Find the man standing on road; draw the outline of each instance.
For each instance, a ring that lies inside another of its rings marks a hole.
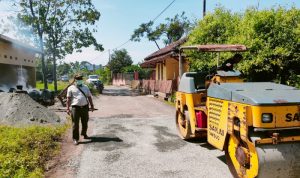
[[[81,118],[82,128],[81,135],[85,138],[83,139],[88,139],[87,132],[89,115],[88,117],[89,108],[89,104],[91,106],[91,110],[94,111],[94,107],[92,99],[90,90],[87,86],[83,84],[83,76],[79,74],[78,74],[74,76],[75,83],[69,87],[68,86],[67,93],[67,112],[70,116],[71,113],[72,123],[73,137],[73,141],[74,145],[78,145],[79,135],[79,121]],[[72,109],[70,110],[70,105]]]

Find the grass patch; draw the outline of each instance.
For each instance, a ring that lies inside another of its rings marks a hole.
[[[57,85],[58,93],[62,90],[66,88],[69,84],[69,82],[57,81]],[[39,89],[44,89],[44,83],[40,81],[37,81],[36,84],[36,88]],[[48,83],[48,89],[54,91],[54,82],[50,83]]]
[[[69,82],[58,81],[57,84],[58,89],[58,93],[59,93],[69,85]],[[85,83],[88,87],[93,95],[97,95],[95,96],[99,95],[99,92],[96,88],[95,89],[93,84],[89,84]],[[40,81],[39,81],[37,82],[36,83],[36,88],[39,89],[44,89],[44,83]],[[48,89],[52,91],[54,91],[54,83],[49,84],[48,82]]]
[[[43,177],[44,170],[46,162],[49,160],[59,152],[60,145],[59,143],[63,134],[67,130],[67,125],[63,126],[32,126],[24,128],[17,128],[9,126],[0,126],[0,178],[23,177]]]
[[[174,102],[164,100],[165,103],[171,106],[175,107],[176,106]]]
[[[95,88],[93,84],[89,83],[91,84],[85,84],[87,85],[89,89],[92,94],[92,95],[97,96],[99,95],[99,91]]]

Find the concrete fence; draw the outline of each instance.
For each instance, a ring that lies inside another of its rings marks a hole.
[[[134,80],[134,73],[115,73],[114,75],[113,73],[112,83],[113,85],[118,86],[131,85],[131,81]]]
[[[118,74],[113,74],[113,79],[112,81],[113,85],[118,86],[122,86],[127,85],[131,87],[133,89],[137,89],[141,90],[145,93],[150,94],[156,94],[162,97],[166,97],[170,96],[173,92],[177,90],[177,81],[175,80],[138,80],[135,74],[133,73],[116,73]]]

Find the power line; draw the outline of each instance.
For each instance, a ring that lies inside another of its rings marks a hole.
[[[177,0],[174,0],[166,6],[152,21],[155,22],[168,8]],[[111,48],[114,50],[120,48],[125,45],[131,41],[131,39],[128,39],[128,40],[114,48]],[[100,55],[91,60],[89,60],[89,62],[93,61],[104,54],[104,53],[108,51],[110,49],[103,51]]]
[[[113,47],[113,51],[115,49],[117,49],[125,45],[132,40],[130,39],[125,42],[114,48]]]
[[[152,21],[155,22],[168,8],[177,0],[174,0],[166,6]],[[130,39],[128,40],[122,44],[115,48],[112,49],[117,49],[123,46],[132,40]]]
[[[159,13],[152,21],[154,22],[155,21],[167,10],[176,0],[173,0],[170,4]]]

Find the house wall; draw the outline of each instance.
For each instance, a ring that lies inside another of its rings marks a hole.
[[[157,63],[156,66],[156,80],[173,80],[178,78],[179,72],[179,62],[173,58],[169,57],[170,58],[166,58],[164,63]],[[189,70],[189,66],[187,62],[186,61],[183,65],[183,72],[185,72]]]
[[[156,73],[156,77],[155,80],[161,80],[161,67],[160,63],[157,63],[156,66],[156,71],[155,69]]]
[[[19,65],[25,66],[36,67],[36,64],[35,53],[27,49],[25,49],[17,45],[13,45],[13,44],[1,41],[0,42],[0,63],[15,65],[21,66]]]
[[[35,87],[36,78],[35,71],[36,63],[35,54],[34,52],[8,42],[0,41],[0,89],[5,89],[13,87],[14,88],[19,84],[23,85],[26,88]]]
[[[166,71],[167,69],[165,64],[161,63],[157,63],[156,66],[156,70],[155,68],[156,72],[156,80],[166,80],[166,75],[167,75]]]
[[[166,65],[165,64],[166,68],[166,80],[172,80],[177,78],[179,73],[179,65],[178,61],[172,58],[168,58],[165,63]]]

